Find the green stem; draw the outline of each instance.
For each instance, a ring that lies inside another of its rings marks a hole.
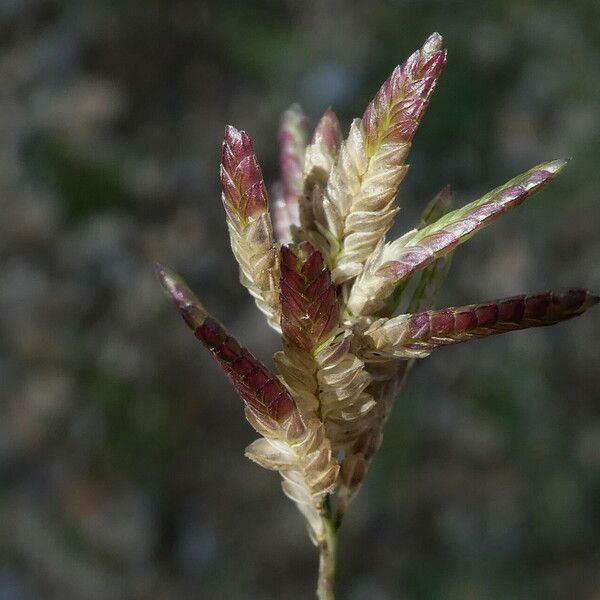
[[[337,533],[335,524],[329,513],[323,514],[324,533],[324,537],[319,543],[320,558],[319,563],[319,575],[317,592],[318,600],[335,600],[334,594],[336,559],[336,541]]]

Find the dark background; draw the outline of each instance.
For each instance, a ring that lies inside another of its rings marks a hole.
[[[450,58],[409,157],[412,167],[401,191],[400,230],[413,227],[425,202],[446,183],[454,185],[460,205],[544,160],[568,155],[574,159],[555,184],[458,250],[440,304],[462,304],[518,293],[577,286],[600,288],[600,5],[595,1],[364,1],[0,0],[0,599],[5,600],[237,599],[312,598],[317,558],[293,505],[280,494],[278,477],[243,459],[242,451],[253,438],[234,392],[160,292],[151,265],[156,258],[182,273],[218,319],[267,362],[279,343],[237,281],[237,267],[229,251],[217,178],[223,126],[229,122],[250,132],[269,182],[276,176],[276,132],[281,111],[297,99],[314,121],[330,103],[339,112],[345,131],[392,69],[436,29],[445,36]],[[415,367],[388,423],[385,441],[364,489],[350,511],[341,535],[339,598],[351,600],[600,599],[600,310],[563,325],[443,349]]]

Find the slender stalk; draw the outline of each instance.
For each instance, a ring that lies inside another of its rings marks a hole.
[[[319,575],[317,592],[318,600],[335,600],[334,592],[335,580],[337,530],[329,511],[323,517],[325,536],[319,543],[320,558],[319,563]]]

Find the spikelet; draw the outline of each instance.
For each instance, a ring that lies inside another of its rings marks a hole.
[[[307,520],[312,539],[316,544],[323,535],[323,527],[320,512],[324,496],[334,488],[339,470],[339,466],[333,457],[329,441],[326,437],[323,425],[317,419],[303,419],[286,387],[267,368],[225,331],[222,325],[212,318],[182,280],[175,274],[164,267],[157,265],[157,273],[165,291],[178,308],[188,326],[211,353],[226,373],[246,405],[246,418],[262,437],[246,448],[246,456],[266,468],[279,471],[284,479],[282,486],[284,491],[296,504]]]
[[[522,295],[484,303],[404,315],[387,320],[383,319],[377,321],[363,334],[362,341],[370,348],[363,353],[366,360],[384,360],[391,356],[401,358],[420,358],[426,356],[439,347],[507,332],[536,327],[548,326],[580,315],[599,301],[598,297],[579,289],[561,293],[545,293],[533,295]]]
[[[265,314],[270,325],[278,331],[279,328],[278,285],[279,274],[278,261],[278,249],[274,243],[266,190],[259,164],[255,155],[250,137],[244,132],[228,126],[225,130],[222,152],[221,172],[222,199],[226,214],[232,250],[240,268],[240,281],[254,298],[259,309]]]
[[[293,418],[274,434],[267,428],[261,428],[262,422],[254,420],[251,414],[248,419],[263,436],[248,446],[245,451],[245,456],[265,468],[279,471],[284,480],[282,484],[283,491],[297,506],[306,519],[311,539],[316,545],[324,538],[323,522],[321,517],[323,500],[327,494],[333,492],[339,474],[339,465],[333,457],[330,443],[325,434],[324,425],[314,418],[303,423],[297,412]],[[300,421],[302,426],[298,427]]]
[[[288,417],[296,410],[295,405],[287,390],[276,377],[233,338],[229,336],[221,324],[212,318],[182,279],[164,266],[157,264],[157,275],[165,292],[177,307],[187,325],[211,353],[226,373],[248,408],[263,422],[272,425]]]
[[[280,150],[279,154],[280,172],[280,181],[275,188],[275,196],[273,220],[277,239],[283,243],[288,243],[292,241],[292,229],[300,225],[299,201],[303,192],[304,180],[304,163],[307,141],[307,120],[299,104],[294,104],[284,112],[279,132],[279,138]]]
[[[340,283],[358,275],[365,261],[388,230],[398,209],[394,207],[394,198],[408,168],[405,161],[413,138],[446,60],[446,53],[442,48],[442,37],[434,33],[426,41],[422,48],[414,53],[401,65],[396,68],[364,112],[362,119],[353,121],[347,140],[342,144],[336,165],[330,175],[323,206],[324,220],[320,217],[322,227],[331,233],[331,259],[334,281]]]
[[[546,186],[562,169],[567,162],[563,160],[554,160],[537,166],[493,190],[481,198],[459,209],[452,211],[434,223],[419,230],[415,230],[388,244],[380,243],[369,259],[362,274],[353,285],[348,302],[349,309],[356,315],[367,315],[374,314],[382,308],[398,284],[406,280],[416,272],[426,267],[438,258],[448,253],[509,210],[519,205],[526,199]]]
[[[302,242],[295,251],[285,245],[281,249],[281,280],[280,284],[281,324],[283,340],[283,351],[275,354],[275,360],[302,413],[311,417],[320,418],[320,407],[315,356],[321,348],[331,343],[340,323],[340,308],[338,304],[335,286],[331,282],[329,271],[323,262],[322,255],[307,242]]]
[[[283,337],[283,350],[275,355],[275,361],[301,412],[309,418],[316,418],[323,422],[334,452],[346,446],[358,432],[355,423],[373,407],[374,402],[364,391],[370,381],[363,364],[351,351],[352,333],[340,331],[340,311],[335,286],[331,281],[330,271],[324,263],[322,255],[307,242],[302,242],[293,250],[287,247],[281,248],[281,326]]]
[[[303,194],[300,200],[300,214],[301,228],[295,234],[298,241],[304,239],[309,241],[327,257],[329,253],[331,233],[321,225],[327,221],[323,208],[323,195],[338,153],[342,138],[341,129],[336,115],[329,107],[321,118],[315,129],[311,142],[306,149],[304,168],[304,183]]]

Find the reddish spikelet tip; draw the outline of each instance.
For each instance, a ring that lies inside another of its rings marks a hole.
[[[203,324],[207,317],[207,313],[204,307],[185,283],[180,276],[156,261],[155,266],[155,271],[161,285],[166,294],[178,308],[188,326],[194,331]]]
[[[302,242],[294,250],[285,246],[281,248],[281,289],[280,296],[282,309],[281,324],[284,337],[295,346],[310,353],[332,336],[339,324],[339,309],[335,286],[331,280],[331,275],[320,253],[309,242]]]
[[[228,124],[225,129],[224,138],[222,146],[221,179],[225,208],[243,222],[255,214],[263,212],[267,209],[267,194],[261,170],[256,157],[251,139],[245,131],[241,131]]]
[[[315,129],[312,140],[313,144],[314,143],[322,139],[328,150],[332,153],[336,152],[341,142],[341,128],[336,113],[329,107],[328,107],[321,118]]]
[[[428,37],[421,49],[417,50],[403,63],[396,68],[382,85],[373,99],[366,108],[362,118],[362,123],[367,139],[367,153],[372,154],[385,141],[410,142],[416,131],[425,111],[437,80],[446,62],[447,52],[442,49],[443,39],[437,32]]]

